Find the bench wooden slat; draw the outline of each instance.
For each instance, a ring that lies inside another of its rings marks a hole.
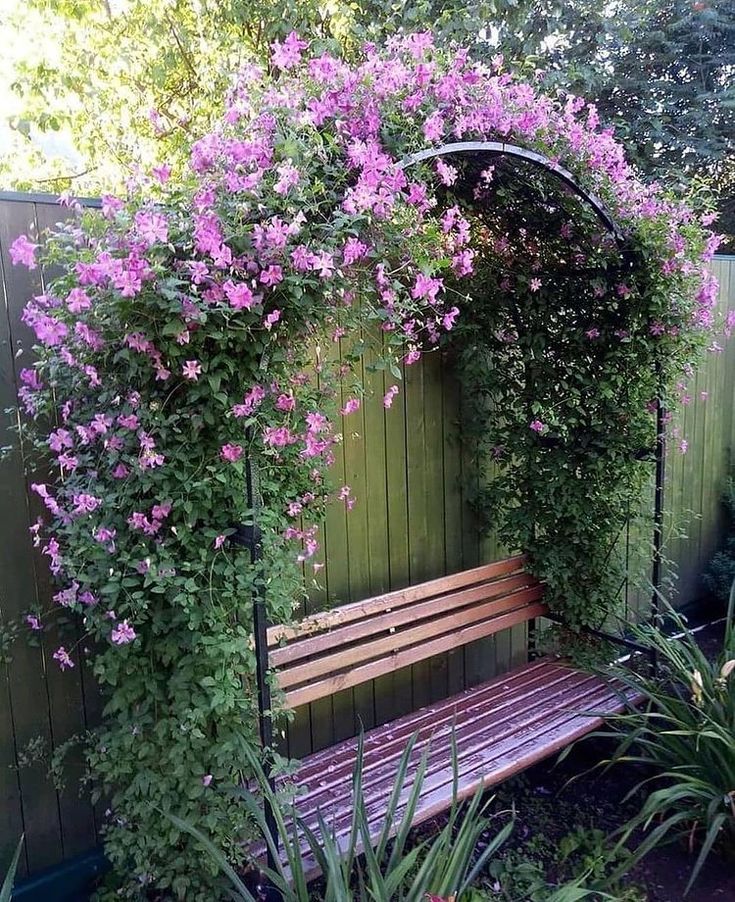
[[[451,609],[457,609],[474,602],[494,599],[539,582],[523,571],[512,576],[477,585],[398,609],[357,621],[305,639],[301,639],[283,647],[277,648],[270,652],[270,662],[275,667],[280,668],[298,661],[398,627],[445,613]]]
[[[341,606],[333,610],[314,614],[293,625],[275,625],[268,629],[268,645],[272,646],[308,636],[316,632],[332,629],[363,618],[480,582],[487,581],[521,570],[527,561],[526,555],[517,555],[500,561],[456,573],[423,583],[361,601]]]
[[[548,716],[549,707],[561,709],[570,701],[577,699],[585,686],[599,689],[599,681],[592,677],[580,679],[581,675],[568,669],[565,674],[548,675],[548,693],[545,698],[543,688],[538,688],[532,696],[524,689],[511,697],[501,709],[490,708],[485,704],[473,706],[470,714],[458,711],[435,730],[429,728],[420,732],[417,744],[430,746],[426,775],[426,786],[430,786],[432,774],[447,767],[447,748],[450,744],[453,727],[458,750],[458,759],[460,763],[476,751],[478,736],[485,736],[480,745],[486,744],[489,725],[488,711],[493,711],[492,730],[496,743],[518,733],[538,720]],[[379,800],[390,793],[398,762],[406,743],[406,739],[392,756],[383,749],[380,755],[373,754],[371,763],[363,767],[363,788],[368,798]],[[340,769],[337,774],[328,770],[320,777],[312,773],[311,780],[316,786],[316,790],[298,799],[305,813],[323,806],[331,800],[335,801],[344,790],[344,781],[348,775],[348,769]],[[354,764],[354,745],[346,753],[346,759]],[[299,782],[309,779],[308,772],[302,776],[299,772]]]
[[[406,716],[386,726],[371,739],[371,732],[365,736],[365,747],[368,760],[372,746],[379,743],[381,751],[380,758],[374,757],[374,765],[365,760],[366,774],[370,767],[398,761],[409,738],[417,732],[421,741],[437,730],[450,726],[460,713],[468,718],[475,717],[490,708],[501,718],[520,693],[530,700],[569,679],[569,669],[565,667],[550,668],[547,660],[510,674],[508,680],[494,680],[442,702]],[[350,740],[311,755],[300,764],[298,781],[328,786],[345,779],[354,764],[354,741]]]
[[[356,666],[348,671],[317,680],[303,686],[285,691],[285,698],[288,705],[295,707],[335,693],[442,653],[543,615],[548,611],[544,604],[536,602],[490,620],[460,629],[451,634],[428,640],[409,648],[402,649],[380,659]],[[529,595],[538,593],[538,589],[527,590]]]
[[[410,626],[371,641],[364,641],[342,650],[337,638],[331,647],[337,649],[329,654],[324,654],[303,663],[280,669],[278,680],[281,688],[285,689],[331,673],[354,667],[366,661],[395,653],[429,639],[447,634],[453,634],[480,621],[484,621],[489,626],[501,615],[524,607],[542,597],[542,587],[538,585],[530,588],[504,595],[501,599],[490,600],[483,604],[475,604],[445,616],[426,619],[417,626]]]
[[[577,671],[565,663],[547,659],[514,671],[366,733],[364,743],[363,785],[371,833],[378,834],[405,739],[420,728],[411,767],[415,768],[424,747],[429,743],[428,769],[414,821],[416,825],[444,811],[451,801],[453,776],[451,759],[452,723],[456,720],[454,734],[458,749],[459,798],[471,796],[479,785],[493,786],[600,726],[599,712],[619,711],[623,705],[616,689],[599,677]],[[307,824],[318,833],[317,810],[335,831],[340,845],[347,844],[352,816],[352,774],[357,740],[348,740],[305,759],[294,780],[303,790],[296,803]],[[304,846],[304,855],[310,876],[316,876],[319,870]],[[399,817],[411,785],[410,776],[400,804]]]
[[[602,717],[590,718],[571,715],[554,716],[552,712],[549,720],[539,722],[534,732],[519,747],[509,743],[503,754],[492,760],[479,763],[474,771],[460,775],[457,794],[459,800],[469,799],[481,784],[488,789],[506,780],[576,741],[602,725]],[[445,812],[452,799],[448,790],[451,785],[451,779],[448,774],[448,780],[444,785],[421,797],[412,821],[415,826],[428,821]],[[317,878],[320,873],[319,867],[304,846],[304,867],[308,879]],[[337,838],[338,845],[343,851],[347,850],[349,842],[349,819],[334,825],[340,828]],[[382,811],[374,809],[370,824],[372,837],[376,838],[382,824],[383,804]],[[619,708],[607,698],[595,702],[595,708],[611,713]],[[398,821],[405,806],[400,806],[393,823]],[[350,786],[344,788],[349,798]]]
[[[542,707],[500,731],[486,719],[476,724],[473,732],[459,740],[457,761],[460,776],[481,767],[490,780],[495,770],[495,762],[510,751],[518,749],[530,741],[536,742],[541,739],[540,724],[546,732],[554,722],[562,722],[579,715],[562,708]],[[423,799],[440,792],[444,798],[451,798],[451,787],[453,776],[451,765],[451,740],[449,734],[429,743],[429,756],[421,795]],[[311,800],[305,805],[299,798],[299,809],[307,825],[313,829],[318,827],[318,811],[332,811],[337,832],[351,821],[351,811],[341,801],[342,786],[339,793],[315,803]],[[378,780],[364,789],[368,816],[373,812],[378,812],[374,820],[380,821],[380,814],[385,812],[395,779],[395,767],[383,769]],[[608,694],[599,684],[568,687],[562,704],[578,704],[578,711],[591,708],[604,702]],[[410,771],[416,768],[425,745],[415,749]]]

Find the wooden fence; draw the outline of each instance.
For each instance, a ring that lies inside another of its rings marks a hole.
[[[429,355],[422,364],[407,369],[403,390],[390,410],[384,410],[381,397],[394,380],[364,370],[368,394],[360,412],[348,417],[335,466],[335,483],[350,485],[358,504],[348,514],[342,504],[331,507],[321,539],[327,565],[311,595],[309,609],[324,608],[492,560],[504,552],[492,538],[480,540],[462,496],[463,453],[456,434],[460,405],[459,388],[439,355]],[[61,673],[49,657],[60,641],[50,632],[32,647],[21,637],[11,645],[9,662],[0,664],[0,862],[23,831],[26,837],[21,873],[34,872],[91,848],[96,843],[102,817],[78,792],[73,776],[81,770],[79,755],[71,754],[72,772],[64,790],[57,793],[46,776],[46,753],[98,722],[100,703],[89,674],[83,668]],[[722,524],[720,501],[734,436],[735,347],[710,355],[691,385],[692,403],[685,408],[682,434],[690,444],[687,455],[670,449],[667,488],[672,523],[688,518],[687,537],[671,538],[667,554],[679,564],[680,603],[696,601],[701,595],[700,573],[720,540]],[[523,626],[300,709],[283,738],[284,748],[295,757],[353,734],[361,722],[367,728],[522,662],[527,651]],[[0,412],[15,405],[20,369],[28,364],[31,336],[19,317],[27,297],[42,290],[52,273],[10,266],[8,249],[17,234],[37,235],[67,214],[48,196],[0,195],[0,299]],[[38,513],[35,499],[28,493],[22,448],[13,429],[14,414],[1,414],[0,445],[12,449],[0,462],[0,624],[17,618],[52,591],[47,569],[31,542],[28,529]],[[724,308],[735,308],[735,258],[721,258],[715,263]],[[638,540],[647,556],[648,535]]]

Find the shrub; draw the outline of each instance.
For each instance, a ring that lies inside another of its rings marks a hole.
[[[731,476],[723,500],[728,516],[728,531],[724,548],[715,555],[704,578],[705,585],[715,597],[723,602],[727,600],[731,586],[735,580],[735,477]]]

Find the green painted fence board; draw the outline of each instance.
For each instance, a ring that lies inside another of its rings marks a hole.
[[[17,618],[36,605],[37,597],[33,551],[29,529],[31,522],[25,479],[23,449],[16,433],[10,431],[11,419],[3,414],[4,435],[1,444],[13,449],[0,463],[2,498],[0,526],[0,571],[3,577],[2,605],[3,619]],[[16,235],[25,232],[37,238],[38,232],[34,205],[18,203],[6,210],[0,222],[0,250],[5,291],[2,346],[5,363],[3,368],[10,378],[3,380],[0,411],[15,404],[14,388],[19,382],[19,370],[30,362],[27,351],[21,358],[16,340],[17,324],[16,309],[23,299],[43,291],[39,271],[30,272],[10,264],[9,246]],[[15,749],[19,754],[37,739],[47,748],[52,747],[50,702],[46,677],[50,650],[41,644],[33,648],[16,643],[8,669]],[[43,762],[35,762],[19,770],[27,863],[29,871],[38,870],[63,858],[63,849],[58,797],[46,778]],[[12,837],[3,837],[3,847],[13,843]],[[14,740],[3,736],[2,743]]]

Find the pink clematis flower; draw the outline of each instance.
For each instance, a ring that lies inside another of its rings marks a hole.
[[[399,389],[397,385],[392,385],[385,394],[383,400],[383,404],[384,408],[388,409],[392,406],[395,396],[399,393]]]
[[[121,645],[128,644],[134,640],[137,635],[127,619],[125,619],[117,624],[113,629],[110,636],[112,642],[117,645]]]
[[[273,328],[274,325],[280,321],[281,317],[281,310],[276,309],[266,315],[263,322],[264,328],[269,331]]]
[[[57,661],[61,670],[72,669],[75,665],[65,648],[61,645],[54,653],[52,657]]]
[[[282,42],[276,41],[271,46],[273,52],[271,57],[271,61],[274,67],[286,70],[293,68],[298,65],[301,60],[301,52],[308,47],[308,42],[301,39],[295,31],[292,31],[286,39]]]
[[[11,260],[14,265],[23,264],[29,269],[35,269],[37,265],[35,257],[35,252],[39,245],[31,243],[26,235],[21,235],[14,241],[10,247],[10,252]]]
[[[220,454],[223,460],[234,463],[242,457],[243,449],[241,445],[232,443],[228,443],[221,447]]]
[[[187,360],[182,367],[182,373],[185,378],[194,381],[198,381],[198,377],[202,372],[202,365],[196,360]]]

